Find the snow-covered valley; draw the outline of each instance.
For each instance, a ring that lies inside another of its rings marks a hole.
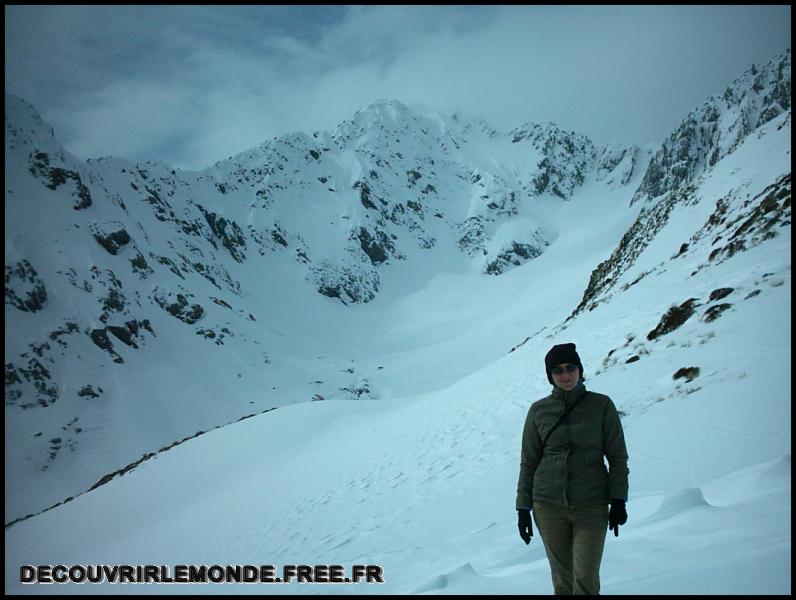
[[[83,164],[62,149],[26,104],[6,98],[6,593],[42,593],[41,586],[20,584],[20,565],[99,565],[371,564],[383,567],[384,584],[240,584],[235,593],[550,593],[549,567],[538,535],[527,548],[517,536],[514,506],[522,425],[529,405],[549,392],[542,357],[554,343],[575,342],[585,367],[586,387],[610,396],[620,411],[630,454],[629,520],[617,539],[609,535],[602,566],[603,593],[650,594],[790,593],[790,289],[790,109],[775,92],[790,76],[790,53],[745,76],[689,116],[661,149],[600,147],[547,123],[498,134],[482,123],[411,109],[396,101],[376,103],[333,131],[281,138],[195,174],[108,158]],[[48,593],[226,593],[229,585],[81,585],[46,585]]]

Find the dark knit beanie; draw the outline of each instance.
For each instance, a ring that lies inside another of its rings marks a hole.
[[[547,377],[550,383],[553,384],[551,370],[558,365],[568,363],[579,366],[581,378],[583,377],[583,367],[579,356],[576,351],[576,345],[573,343],[554,345],[545,357],[545,364]]]

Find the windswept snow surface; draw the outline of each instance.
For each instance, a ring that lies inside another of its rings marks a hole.
[[[549,566],[538,533],[527,547],[518,536],[514,506],[522,428],[529,405],[549,392],[542,357],[554,343],[576,342],[584,366],[587,388],[610,395],[621,412],[630,459],[629,519],[617,537],[607,536],[601,575],[603,594],[787,594],[791,592],[791,320],[790,226],[779,229],[777,236],[707,268],[710,239],[675,259],[678,249],[707,219],[730,184],[733,169],[744,169],[751,194],[790,170],[790,126],[770,131],[764,152],[753,137],[700,181],[697,202],[673,212],[670,222],[603,303],[561,326],[580,300],[595,264],[608,257],[641,208],[593,183],[568,202],[540,199],[533,210],[558,237],[541,256],[496,278],[482,275],[476,269],[441,272],[420,289],[400,285],[400,264],[377,300],[364,306],[339,306],[340,314],[359,323],[351,338],[352,352],[396,372],[416,371],[407,387],[396,377],[375,401],[332,400],[292,404],[200,435],[156,456],[105,485],[5,530],[6,593],[276,593],[551,594]],[[342,565],[380,565],[384,583],[316,584],[95,584],[21,585],[20,565],[58,565]],[[650,342],[647,338],[668,308],[693,297],[701,302],[696,314],[677,329]],[[731,286],[730,307],[714,321],[702,319],[711,291]],[[692,381],[672,377],[682,367],[700,367]]]

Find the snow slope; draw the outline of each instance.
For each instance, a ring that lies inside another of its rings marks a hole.
[[[566,161],[591,162],[590,152],[556,153],[573,136],[551,127],[536,130],[533,140],[478,135],[463,121],[449,127],[441,116],[418,115],[398,101],[377,101],[330,133],[296,134],[273,140],[197,173],[177,171],[162,163],[135,165],[115,157],[79,162],[57,143],[54,133],[25,101],[6,96],[6,473],[6,523],[31,515],[86,490],[113,473],[177,441],[286,404],[334,399],[383,400],[439,389],[498,358],[514,340],[514,329],[525,310],[513,300],[512,269],[533,259],[556,239],[560,198],[543,190],[525,190],[538,175],[570,190],[577,185]],[[524,159],[524,169],[508,180],[470,162],[477,156]],[[606,251],[633,216],[605,184],[598,193],[623,222],[600,241]],[[487,302],[499,321],[485,320],[483,327],[500,329],[502,336],[484,338],[477,329]],[[448,359],[448,348],[466,343],[474,348],[452,365]],[[552,157],[538,169],[536,145],[550,145]],[[637,185],[643,173],[639,166],[623,191]],[[600,180],[592,170],[579,186]],[[584,270],[594,259],[581,256]]]
[[[555,343],[575,341],[584,364],[587,388],[610,395],[621,412],[630,456],[629,519],[617,538],[608,535],[602,569],[602,594],[786,594],[791,592],[790,195],[778,197],[768,229],[751,219],[755,207],[765,206],[771,184],[790,174],[790,112],[763,126],[693,182],[688,201],[676,204],[659,232],[593,307],[566,320],[578,304],[597,261],[608,256],[640,213],[640,203],[627,210],[633,189],[621,195],[595,183],[566,203],[542,198],[535,207],[558,236],[542,255],[494,279],[471,269],[440,273],[412,292],[355,308],[357,328],[350,331],[351,353],[377,369],[398,364],[414,373],[411,386],[389,379],[381,402],[334,400],[291,404],[209,432],[169,449],[87,494],[6,529],[6,593],[289,593],[548,594],[553,588],[539,535],[526,547],[517,534],[514,506],[521,431],[529,404],[549,392],[542,356]],[[201,565],[378,564],[383,568],[384,584],[94,585],[21,585],[18,578],[21,564]],[[650,340],[668,310],[693,298],[694,314],[678,327]],[[747,242],[743,251],[714,255],[733,234]],[[700,368],[690,379],[673,377],[681,368]],[[716,205],[722,198],[730,203],[723,213]]]

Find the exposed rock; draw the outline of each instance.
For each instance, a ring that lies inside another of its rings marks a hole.
[[[131,331],[125,327],[122,327],[110,325],[106,327],[106,328],[109,333],[111,333],[118,339],[127,345],[134,348],[139,348],[133,339]]]
[[[17,366],[12,363],[5,363],[5,378],[6,404],[15,404],[26,397],[30,398],[35,396],[36,403],[29,402],[19,404],[23,408],[28,408],[38,405],[44,407],[51,405],[58,400],[60,395],[58,387],[52,380],[50,372],[37,358],[28,358],[27,368]],[[31,385],[25,385],[26,381]]]
[[[514,191],[506,193],[501,193],[498,200],[490,200],[486,206],[492,214],[489,216],[490,220],[494,220],[499,216],[508,217],[518,214],[517,195]]]
[[[134,320],[125,322],[125,328],[134,336],[138,336],[141,328],[145,329],[154,335],[155,333],[148,318],[142,321]]]
[[[204,216],[213,233],[222,243],[227,249],[235,260],[240,263],[244,262],[246,257],[241,250],[246,248],[245,238],[243,232],[236,223],[207,210],[200,206],[198,207]]]
[[[100,388],[98,393],[94,390],[91,385],[85,385],[77,394],[82,397],[86,397],[99,398],[102,391]]]
[[[503,249],[493,261],[487,263],[484,268],[483,273],[491,275],[500,275],[508,268],[521,265],[528,260],[535,258],[541,255],[543,251],[538,245],[512,241],[509,246]]]
[[[184,280],[185,278],[181,271],[171,259],[167,257],[163,256],[156,256],[155,259],[161,264],[168,266],[171,271],[182,279]]]
[[[66,183],[69,179],[75,182],[75,189],[72,193],[73,196],[77,195],[77,200],[73,207],[76,210],[82,210],[92,206],[93,203],[91,195],[88,189],[83,183],[81,176],[76,171],[50,166],[50,158],[48,154],[43,152],[34,152],[29,159],[29,171],[46,185],[50,190],[55,190]]]
[[[369,186],[366,181],[358,181],[353,185],[354,189],[359,189],[360,195],[360,201],[363,206],[367,209],[372,209],[376,210],[377,206],[371,201],[371,191]]]
[[[767,240],[777,236],[780,228],[791,225],[791,175],[787,174],[765,188],[751,199],[742,203],[729,197],[720,198],[716,204],[716,208],[704,224],[691,238],[692,243],[707,237],[711,237],[714,248],[708,256],[708,262],[717,264],[731,258],[736,254],[750,249]]]
[[[610,146],[600,149],[597,157],[596,176],[597,181],[604,181],[609,185],[627,185],[635,175],[640,166],[640,148],[632,144],[630,147]]]
[[[285,238],[284,234],[277,225],[271,234],[274,241],[282,246],[287,247],[288,243]]]
[[[673,374],[672,378],[674,379],[685,378],[688,383],[700,375],[700,367],[683,367]]]
[[[25,312],[36,312],[42,309],[47,299],[47,293],[43,282],[34,268],[28,261],[24,259],[10,266],[5,265],[5,303],[13,305],[18,309]]]
[[[113,362],[121,364],[125,362],[123,359],[115,350],[112,343],[109,338],[107,332],[107,328],[100,329],[93,329],[90,333],[90,338],[96,345],[110,354],[113,358]]]
[[[705,311],[701,319],[705,322],[711,322],[715,320],[726,310],[733,305],[729,303],[723,303],[716,305],[712,306]]]
[[[461,234],[462,234],[457,243],[459,249],[471,256],[477,253],[486,253],[485,245],[486,239],[486,232],[481,218],[476,216],[468,218],[458,226]]]
[[[357,238],[363,251],[374,265],[378,265],[384,263],[388,258],[388,251],[395,251],[394,245],[386,234],[378,229],[374,236],[364,227],[360,227],[356,233],[356,240]]]
[[[114,222],[112,223],[94,224],[91,228],[95,240],[112,255],[117,255],[120,248],[129,243],[132,239],[121,223]]]
[[[119,340],[128,346],[136,349],[139,347],[136,341],[139,337],[142,328],[147,330],[154,335],[154,332],[149,321],[146,319],[142,321],[134,320],[125,322],[124,326],[113,325],[109,325],[103,328],[99,328],[93,329],[90,333],[90,337],[96,345],[107,352],[113,357],[113,361],[120,364],[124,363],[123,359],[116,351],[108,335],[110,333]]]
[[[420,203],[410,200],[406,202],[407,207],[416,212],[421,219],[424,219],[423,209]]]
[[[115,288],[109,289],[108,295],[102,298],[102,307],[105,312],[123,312],[126,304],[126,298]]]
[[[233,308],[225,301],[221,299],[214,297],[210,297],[211,301],[220,306],[222,306],[229,309]]]
[[[414,169],[410,169],[412,170],[407,171],[408,187],[412,187],[423,175]]]
[[[324,261],[311,269],[311,276],[320,293],[329,297],[338,298],[346,305],[346,301],[357,303],[361,302],[365,303],[373,299],[378,291],[380,282],[378,272],[374,270],[367,270],[360,267],[336,265],[328,261]]]
[[[672,306],[663,316],[660,322],[656,328],[648,333],[647,340],[653,340],[659,337],[675,330],[685,323],[691,317],[695,311],[695,307],[698,306],[696,298],[692,298],[677,306]]]
[[[149,265],[146,260],[144,256],[139,252],[136,257],[130,260],[132,267],[133,271],[139,275],[142,279],[146,279],[150,275],[154,273],[153,269]]]
[[[676,190],[692,181],[719,160],[736,149],[750,132],[790,109],[791,82],[790,77],[791,53],[787,51],[761,69],[754,67],[739,78],[726,90],[722,97],[711,97],[700,107],[690,113],[664,142],[656,155],[652,158],[639,188],[634,195],[630,205],[638,201],[647,201]],[[764,88],[768,93],[759,94]]]
[[[727,296],[734,291],[734,288],[725,287],[727,288],[719,288],[712,291],[709,297],[709,301],[713,301],[721,299]]]
[[[156,289],[153,293],[153,297],[159,306],[171,315],[188,324],[192,324],[198,321],[204,315],[204,308],[199,304],[194,304],[190,305],[186,296],[181,293],[168,293],[164,294]],[[170,300],[174,295],[175,301]]]
[[[340,388],[340,391],[347,392],[348,399],[357,400],[361,399],[363,395],[370,395],[371,392],[367,378],[363,378],[347,387]]]
[[[213,329],[199,328],[196,332],[197,334],[202,336],[206,339],[210,339],[214,341],[218,345],[224,345],[223,341],[226,336],[235,337],[229,329],[225,327],[220,327],[220,333],[217,334]]]
[[[776,228],[791,224],[791,176],[787,174],[766,189],[752,201],[753,209],[740,216],[743,221],[729,236],[729,243],[723,247],[716,248],[708,259],[712,261],[718,258],[729,258],[739,251],[747,250],[766,240],[777,235]],[[737,221],[733,221],[730,226],[734,225]]]
[[[177,220],[176,216],[168,202],[162,199],[157,190],[153,189],[148,186],[144,186],[147,194],[144,200],[153,206],[153,210],[155,211],[155,217],[160,221],[164,222],[168,220]]]
[[[65,329],[56,329],[49,334],[49,339],[56,342],[62,347],[66,347],[68,344],[60,339],[63,335],[70,335],[79,332],[79,326],[75,321],[65,320]]]
[[[530,181],[528,188],[533,195],[549,193],[565,200],[571,198],[573,191],[584,183],[586,173],[594,167],[596,151],[593,144],[586,136],[573,132],[566,132],[551,123],[527,124],[510,132],[514,144],[523,141],[529,142],[543,156],[537,165],[537,171]]]
[[[600,297],[605,295],[616,283],[624,272],[628,270],[668,221],[672,210],[677,204],[690,203],[694,190],[688,187],[676,193],[669,193],[661,200],[652,206],[643,208],[636,220],[623,236],[619,244],[608,259],[600,263],[592,273],[582,299],[568,319],[572,318],[585,309],[592,310],[597,304]]]

